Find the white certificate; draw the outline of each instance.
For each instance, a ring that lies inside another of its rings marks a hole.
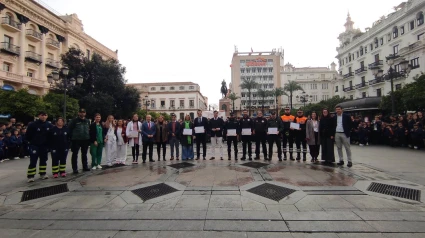
[[[138,138],[139,134],[139,132],[137,131],[130,131],[130,135],[127,136],[130,138]]]
[[[230,129],[228,130],[227,131],[227,136],[237,136],[236,129]]]
[[[251,135],[251,129],[249,128],[243,128],[242,131],[242,135]]]
[[[300,124],[291,122],[290,124],[290,128],[292,128],[298,130],[300,128]]]
[[[268,128],[268,133],[271,134],[278,134],[278,129],[273,127],[274,128]]]
[[[183,131],[183,135],[192,135],[192,129],[184,129]]]
[[[197,126],[199,127],[195,127],[195,133],[199,134],[200,133],[205,133],[205,130],[203,126]]]

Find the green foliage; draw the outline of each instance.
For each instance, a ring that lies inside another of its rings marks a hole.
[[[162,115],[163,116],[165,121],[171,121],[171,116],[168,114],[163,112],[161,113],[156,112],[152,111],[148,111],[148,114],[147,111],[143,109],[139,109],[136,113],[139,117],[139,121],[141,119],[145,120],[147,114],[151,115],[152,119],[152,120],[156,120],[158,117]]]
[[[301,90],[302,92],[303,90],[303,88],[295,81],[293,81],[289,80],[284,86],[284,91],[285,91],[289,92],[290,106],[291,110],[293,107],[293,99],[292,101],[293,96],[293,92]]]
[[[230,93],[228,97],[232,102],[233,109],[232,109],[234,112],[234,108],[235,104],[234,106],[235,100],[236,100],[240,98],[235,92],[231,92],[233,93]]]
[[[48,114],[50,116],[54,118],[56,118],[60,116],[63,116],[63,112],[64,98],[63,94],[53,93],[55,92],[50,92],[45,95],[42,98],[45,105],[45,110]],[[75,117],[77,115],[79,107],[78,100],[71,98],[67,95],[66,112],[66,117],[69,118]]]
[[[258,95],[261,99],[262,111],[264,114],[264,102],[266,97],[272,96],[272,92],[267,90],[264,90],[260,88],[260,89],[257,90],[257,93]]]
[[[323,108],[328,108],[330,112],[331,111],[334,111],[333,110],[337,104],[350,100],[343,97],[335,96],[327,100],[323,100],[318,103],[313,104],[311,103],[305,106],[303,109],[305,115],[309,115],[312,111],[314,111],[319,115],[320,115]]]
[[[252,89],[253,89],[257,88],[259,84],[252,78],[245,78],[244,80],[243,78],[241,85],[240,84],[241,89],[247,89],[248,91],[248,105],[249,115],[251,115],[251,93]]]
[[[19,120],[27,121],[32,119],[41,110],[45,110],[45,105],[43,102],[41,97],[39,96],[28,93],[28,89],[21,89],[17,91],[10,91],[0,90],[0,114],[10,114],[15,117]]]

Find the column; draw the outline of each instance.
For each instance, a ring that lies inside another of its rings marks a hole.
[[[21,25],[21,28],[19,40],[20,51],[20,55],[18,58],[18,70],[17,74],[22,75],[26,75],[25,70],[26,72],[25,65],[25,51],[26,47],[25,42],[25,38],[26,26],[23,22]]]
[[[45,58],[46,50],[46,34],[42,34],[41,54],[41,59],[42,63],[40,65],[39,70],[39,72],[40,70],[38,79],[43,81],[47,80],[45,74],[45,64],[46,56]]]

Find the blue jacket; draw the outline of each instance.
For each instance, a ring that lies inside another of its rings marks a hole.
[[[48,122],[43,122],[39,120],[38,120],[28,125],[26,136],[27,134],[27,140],[29,141],[30,145],[48,147],[49,144],[47,139],[49,131],[53,128],[53,125]]]
[[[151,120],[150,124],[150,128],[149,130],[148,122],[144,122],[142,125],[142,136],[143,134],[142,141],[145,142],[154,142],[155,140],[155,138],[154,137],[150,138],[148,138],[148,134],[149,135],[155,136],[156,132],[156,125]]]
[[[352,123],[350,115],[342,113],[342,122],[344,133],[345,134],[348,139],[351,135]],[[337,126],[337,115],[336,113],[334,117],[333,117],[336,128]]]
[[[22,138],[21,136],[17,137],[14,135],[13,134],[10,138],[10,146],[13,147],[21,146],[22,144]]]
[[[55,126],[50,131],[48,135],[48,138],[50,149],[54,150],[63,149],[68,149],[70,146],[70,140],[71,138],[69,133],[69,129],[66,127],[59,128]]]
[[[181,125],[177,120],[175,123],[175,133],[174,131],[175,138],[179,140],[181,136]],[[172,135],[173,131],[172,129],[173,123],[173,122],[169,122],[167,125],[168,135],[168,140],[170,140],[174,137]]]
[[[0,143],[0,151],[1,153],[0,154],[5,151],[5,145],[3,140],[1,140]]]

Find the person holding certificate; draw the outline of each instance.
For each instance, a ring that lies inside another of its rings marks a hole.
[[[289,129],[291,128],[291,123],[293,123],[295,119],[296,118],[292,115],[289,107],[285,107],[284,111],[284,115],[280,116],[283,124],[282,143],[283,150],[284,160],[287,160],[287,154],[286,156],[287,148],[287,143],[289,143],[289,148],[290,160],[295,160],[292,155],[293,151],[293,147],[294,139],[293,130]]]
[[[191,121],[191,117],[187,114],[184,119],[185,119],[182,124],[181,132],[182,136],[181,135],[182,155],[182,160],[189,160],[194,159],[193,144],[193,139],[194,125]]]
[[[253,121],[248,115],[248,111],[244,109],[243,114],[243,118],[240,119],[239,124],[239,132],[241,135],[242,144],[243,150],[243,155],[241,159],[242,160],[246,160],[247,146],[248,148],[248,152],[249,160],[252,160],[252,137]]]
[[[143,163],[145,163],[147,154],[147,150],[149,147],[149,160],[150,162],[154,162],[153,157],[153,144],[155,139],[154,138],[156,134],[156,128],[155,124],[151,120],[151,115],[147,115],[146,118],[146,122],[142,124],[142,129],[143,139],[142,137],[143,143],[143,151],[142,155]]]
[[[299,124],[298,128],[294,130],[295,140],[297,151],[297,155],[296,160],[300,162],[300,158],[301,150],[303,154],[303,161],[306,161],[307,146],[306,143],[306,125],[307,117],[304,116],[302,108],[297,111],[297,116],[295,119],[295,123]],[[301,149],[301,143],[302,144],[302,151]]]
[[[218,145],[218,147],[220,155],[220,159],[223,160],[223,156],[222,139],[223,133],[224,123],[223,119],[218,117],[218,111],[214,111],[214,117],[210,119],[209,124],[210,131],[211,135],[211,152],[212,158],[211,156],[210,160],[214,160],[215,158],[215,150]]]
[[[282,161],[282,154],[281,141],[280,136],[283,130],[282,123],[281,119],[276,117],[276,112],[271,112],[271,116],[269,120],[267,121],[268,131],[267,135],[267,140],[269,144],[269,155],[268,160],[270,161],[272,160],[273,148],[275,142],[277,146],[278,156],[279,161]]]
[[[263,117],[262,111],[258,111],[257,114],[257,118],[255,118],[254,123],[254,128],[253,133],[255,137],[256,144],[256,148],[255,151],[256,155],[255,160],[259,160],[260,158],[260,142],[262,145],[262,151],[264,155],[264,160],[267,160],[267,148],[266,144],[267,136],[267,119]]]
[[[224,133],[226,137],[227,135],[227,146],[228,156],[228,160],[231,160],[231,145],[233,141],[235,160],[238,160],[237,155],[238,151],[237,147],[239,135],[238,131],[239,127],[239,123],[234,116],[234,113],[232,112],[229,119],[225,124],[224,129]]]
[[[208,120],[207,118],[202,116],[202,111],[198,109],[197,113],[198,117],[194,119],[195,134],[196,140],[196,148],[197,156],[196,160],[200,160],[200,146],[202,143],[203,151],[203,159],[206,160],[206,149],[207,151],[206,142],[206,133],[208,129]]]

